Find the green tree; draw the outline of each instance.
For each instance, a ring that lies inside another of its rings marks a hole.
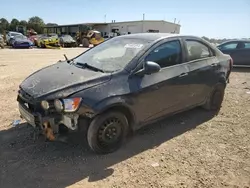
[[[10,23],[9,28],[10,31],[16,31],[16,26],[19,25],[19,21],[15,18],[13,18]]]
[[[38,33],[43,33],[43,28],[45,25],[44,20],[37,16],[33,16],[35,17],[31,17],[28,21],[28,29],[33,29]]]
[[[9,23],[5,18],[1,18],[0,21],[0,33],[3,33],[4,30],[8,30],[9,24]]]
[[[19,25],[27,27],[28,23],[26,20],[21,20],[19,23]]]
[[[58,24],[54,23],[47,23],[46,26],[58,26]]]

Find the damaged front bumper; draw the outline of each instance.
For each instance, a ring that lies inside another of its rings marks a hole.
[[[45,47],[45,48],[52,49],[61,49],[61,47],[59,43],[57,42],[53,43],[55,42],[46,42],[44,43]]]
[[[50,114],[46,114],[38,112],[33,112],[32,109],[31,105],[23,101],[19,98],[18,101],[18,106],[21,118],[25,119],[27,122],[35,128],[37,128],[42,131],[42,132],[46,137],[47,139],[52,141],[55,140],[60,133],[60,127],[64,127],[65,130],[65,128],[69,131],[76,131],[78,128],[78,121],[79,115],[75,113],[65,114],[54,113]]]

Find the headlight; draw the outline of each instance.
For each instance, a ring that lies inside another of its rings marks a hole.
[[[49,105],[48,101],[43,101],[42,100],[41,105],[44,110],[48,110],[50,106]]]
[[[60,112],[61,111],[63,111],[64,107],[62,101],[60,99],[56,99],[54,102],[54,107],[55,105],[56,110]]]
[[[76,111],[78,108],[80,104],[82,99],[80,98],[69,98],[67,99],[56,99],[54,102],[55,107],[57,111],[72,112]]]

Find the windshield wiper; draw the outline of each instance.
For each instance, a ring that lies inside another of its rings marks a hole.
[[[104,71],[103,70],[88,64],[89,63],[81,63],[77,62],[76,65],[80,65],[94,71],[96,71],[104,73]]]

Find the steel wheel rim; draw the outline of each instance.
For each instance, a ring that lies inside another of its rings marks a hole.
[[[115,117],[111,118],[110,118],[104,121],[98,130],[98,141],[100,145],[100,146],[105,147],[112,147],[117,146],[120,142],[122,134],[122,122],[117,118],[113,118]]]

